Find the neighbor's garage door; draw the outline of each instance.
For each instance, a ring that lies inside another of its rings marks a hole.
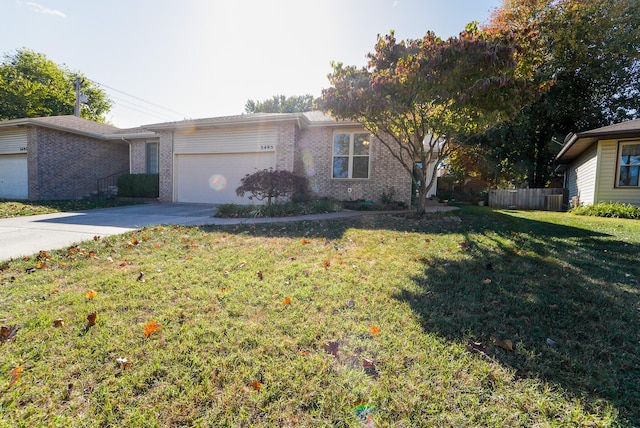
[[[0,198],[15,199],[28,199],[27,154],[9,154],[7,155],[0,155]]]
[[[254,152],[250,153],[188,154],[176,155],[177,202],[215,203],[230,203],[247,204],[251,202],[246,198],[241,198],[236,195],[235,191],[244,176],[265,168],[275,168],[275,152]]]

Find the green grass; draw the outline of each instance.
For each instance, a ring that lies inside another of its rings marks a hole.
[[[70,211],[84,210],[136,204],[139,202],[110,200],[65,200],[43,201],[13,201],[0,199],[0,219],[24,216]]]
[[[202,228],[158,227],[83,243],[81,247],[0,264],[0,325],[20,327],[14,338],[0,346],[0,426],[367,426],[367,415],[378,426],[631,426],[640,424],[639,298],[638,294],[640,225],[637,221],[582,217],[559,213],[499,211],[471,206],[453,214],[414,219],[379,214],[341,221]],[[146,338],[143,333],[145,322],[158,321],[162,329]],[[467,341],[481,342],[487,354],[468,351]],[[514,351],[502,349],[491,337],[514,343]],[[12,368],[23,368],[21,377],[10,386]],[[86,316],[96,311],[97,325],[87,326]],[[84,297],[88,290],[98,291],[94,299]],[[58,317],[64,321],[62,328],[52,325]],[[116,362],[126,357],[128,367]]]

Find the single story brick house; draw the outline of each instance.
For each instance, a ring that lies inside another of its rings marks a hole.
[[[343,200],[379,201],[383,193],[394,192],[394,199],[410,204],[413,184],[410,175],[382,144],[357,123],[338,121],[320,112],[301,113],[251,114],[152,124],[133,129],[124,130],[69,116],[54,118],[24,119],[0,122],[0,166],[3,156],[25,156],[18,147],[26,148],[26,166],[20,166],[21,187],[28,186],[28,191],[15,192],[0,179],[0,197],[39,199],[81,198],[95,188],[95,179],[124,170],[133,173],[158,173],[160,182],[159,201],[166,202],[233,203],[246,204],[252,201],[236,196],[235,191],[244,175],[266,168],[285,169],[307,177],[316,195]],[[63,192],[59,189],[70,186],[67,182],[86,181],[85,185]],[[43,186],[43,181],[56,176],[56,186]],[[16,144],[18,134],[22,135],[23,144]]]
[[[315,194],[340,200],[363,200],[378,201],[383,193],[393,188],[395,199],[409,204],[411,200],[411,177],[382,144],[356,123],[338,121],[320,112],[304,113],[250,114],[154,124],[143,127],[158,134],[158,171],[160,175],[160,200],[178,202],[248,203],[248,199],[238,197],[235,193],[242,177],[261,169],[270,168],[293,171],[308,178]],[[133,141],[131,147],[132,173],[148,172],[149,158],[155,156],[153,142]]]
[[[136,138],[145,138],[155,134],[139,129],[129,131],[71,116],[58,116],[56,117],[30,118],[0,121],[0,198],[40,200],[49,199],[77,199],[90,196],[95,193],[97,180],[119,172],[129,170],[129,140]]]
[[[567,138],[563,147],[556,157],[557,171],[564,171],[565,181],[564,187],[569,190],[569,201],[576,197],[579,204],[588,205],[600,202],[616,202],[640,205],[640,119],[636,119],[575,134],[570,134]]]

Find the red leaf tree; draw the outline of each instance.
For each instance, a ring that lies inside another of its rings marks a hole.
[[[464,144],[466,137],[505,120],[522,107],[536,98],[537,87],[533,85],[530,75],[518,67],[516,37],[512,34],[491,35],[480,32],[475,24],[470,24],[459,36],[443,40],[430,31],[421,39],[397,42],[393,32],[383,37],[379,36],[373,52],[368,54],[368,66],[360,69],[333,62],[333,72],[329,76],[331,87],[323,91],[318,103],[320,108],[340,119],[357,121],[380,140],[411,176],[418,192],[416,202],[418,213],[424,213],[428,193],[434,183],[438,165],[454,150]]]

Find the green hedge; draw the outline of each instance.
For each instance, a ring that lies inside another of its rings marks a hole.
[[[155,198],[159,197],[159,174],[124,174],[118,178],[117,186],[118,188],[118,196],[123,197]]]
[[[593,216],[632,219],[640,219],[640,207],[629,204],[607,202],[609,203],[602,202],[591,205],[580,206],[570,210],[571,213],[579,215]]]

